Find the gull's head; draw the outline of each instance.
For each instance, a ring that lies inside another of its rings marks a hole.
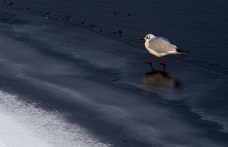
[[[151,39],[155,37],[153,34],[148,34],[148,36],[147,34],[145,38],[141,38],[141,40],[145,40],[146,41]]]

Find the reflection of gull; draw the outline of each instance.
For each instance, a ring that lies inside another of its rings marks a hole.
[[[160,71],[156,71],[154,72],[150,72],[145,75],[143,79],[143,87],[145,91],[150,92],[157,92],[155,93],[162,92],[166,92],[170,91],[176,87],[180,87],[180,81],[171,77],[166,73]]]

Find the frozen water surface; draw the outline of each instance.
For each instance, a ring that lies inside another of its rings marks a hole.
[[[0,147],[18,147],[35,146],[54,147],[63,146],[67,147],[76,146],[130,146],[175,147],[190,146],[224,147],[228,145],[227,139],[228,135],[227,126],[228,122],[226,118],[228,113],[227,88],[227,53],[226,49],[227,43],[223,41],[227,34],[225,28],[227,21],[223,19],[227,5],[218,2],[210,1],[202,8],[203,3],[189,2],[185,5],[180,2],[159,1],[151,3],[147,1],[117,1],[113,2],[95,1],[38,1],[34,0],[28,1],[16,2],[1,2],[0,19],[0,108]],[[144,62],[152,57],[144,48],[143,43],[138,40],[149,33],[166,37],[179,47],[192,53],[182,56],[168,56],[166,72],[163,72],[163,67],[157,64],[164,59],[158,58],[153,62],[154,72]]]

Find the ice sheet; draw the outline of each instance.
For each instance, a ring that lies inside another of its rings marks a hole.
[[[142,43],[134,40],[129,43],[129,38],[120,41],[107,38],[107,32],[98,33],[95,29],[87,29],[66,20],[66,14],[73,14],[67,2],[57,1],[65,6],[49,7],[52,1],[40,2],[28,8],[31,3],[26,1],[27,5],[22,6],[17,4],[10,6],[5,3],[2,10],[1,21],[0,48],[1,46],[0,60],[1,76],[0,81],[1,90],[14,93],[19,96],[14,96],[17,100],[11,105],[7,105],[12,102],[7,100],[2,104],[2,117],[10,124],[17,124],[8,127],[17,128],[18,133],[23,132],[24,136],[44,145],[52,145],[71,146],[76,144],[84,146],[106,145],[121,146],[162,146],[166,147],[187,146],[216,146],[227,146],[227,120],[223,118],[227,117],[227,92],[226,88],[227,82],[227,74],[217,70],[218,64],[207,63],[201,56],[203,52],[214,45],[205,44],[211,38],[207,38],[200,43],[193,33],[188,35],[191,30],[183,31],[187,25],[176,26],[173,32],[169,32],[170,29],[165,29],[159,24],[167,25],[163,20],[159,19],[151,33],[159,32],[169,39],[173,38],[176,43],[192,53],[182,57],[167,57],[166,73],[162,72],[163,68],[158,63],[164,59],[158,58],[152,63],[156,71],[152,72],[149,66],[143,63],[152,56],[145,51]],[[145,37],[144,31],[152,30],[142,26],[150,22],[143,22],[137,26],[129,20],[138,20],[130,16],[127,20],[124,12],[109,16],[109,12],[114,11],[103,6],[107,13],[96,10],[99,5],[107,6],[111,4],[115,5],[120,3],[119,8],[123,7],[124,2],[114,2],[87,6],[92,10],[86,12],[83,18],[93,21],[91,16],[87,17],[93,10],[94,14],[127,21],[120,24],[123,37],[142,38],[141,34]],[[108,25],[110,22],[102,17],[98,17],[97,22],[103,30],[108,29],[113,30],[112,26],[120,29],[118,25]],[[211,58],[215,51],[206,52],[207,58]],[[7,146],[11,137],[1,139]],[[196,37],[205,37],[210,36],[210,32],[207,32]],[[64,7],[62,14],[56,15],[58,9]],[[145,12],[137,13],[131,13],[139,18]],[[45,118],[40,123],[33,115],[38,117]],[[224,54],[220,54],[219,58],[222,64]],[[209,64],[209,69],[198,64]],[[78,133],[85,127],[86,132]],[[50,127],[52,134],[46,132]],[[163,16],[167,13],[155,13]],[[26,118],[33,118],[30,123]],[[219,45],[224,46],[218,38]],[[52,127],[50,121],[56,123]],[[212,58],[213,63],[218,61]],[[127,22],[132,24],[129,28]],[[174,35],[177,30],[179,35]],[[47,10],[53,11],[49,14]],[[138,48],[137,43],[142,46]],[[89,4],[85,2],[83,6]],[[178,28],[182,29],[182,34]],[[219,65],[219,69],[224,67]],[[35,105],[30,105],[32,101]],[[35,108],[36,103],[39,108]],[[65,145],[65,140],[69,143]],[[85,10],[79,9],[79,12]],[[26,141],[22,143],[31,143]]]

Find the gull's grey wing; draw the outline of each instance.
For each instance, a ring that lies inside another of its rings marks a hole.
[[[176,48],[178,48],[174,45],[170,44],[170,42],[166,39],[162,37],[155,37],[155,38],[150,40],[149,43],[149,48],[150,48],[157,52],[158,53],[165,53],[169,51],[176,51]]]
[[[170,43],[168,39],[164,37],[155,37],[161,39],[162,39],[168,42],[169,43]]]

